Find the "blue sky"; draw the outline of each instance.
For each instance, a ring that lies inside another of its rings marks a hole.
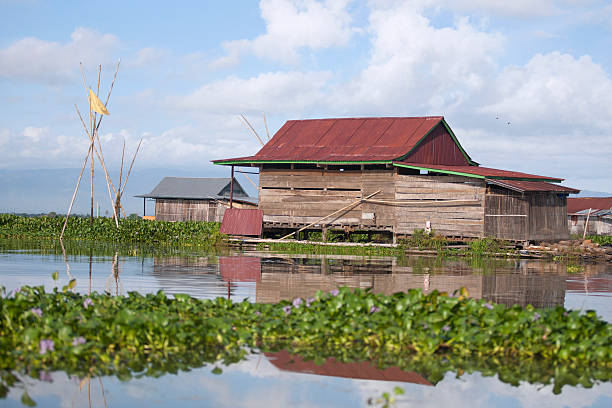
[[[131,155],[141,137],[144,141],[134,172],[149,168],[179,169],[201,176],[224,174],[209,163],[213,159],[252,154],[260,148],[257,141],[236,117],[244,113],[261,134],[266,134],[261,112],[266,113],[271,134],[287,120],[326,117],[443,115],[473,159],[486,166],[566,178],[565,184],[582,189],[612,192],[612,52],[612,3],[600,0],[516,0],[508,3],[483,0],[414,1],[278,0],[215,2],[107,2],[94,6],[86,2],[0,1],[0,170],[63,168],[80,168],[88,144],[74,110],[75,102],[85,112],[87,104],[78,66],[82,61],[88,85],[95,85],[97,64],[102,64],[102,91],[107,91],[117,59],[122,59],[118,79],[100,132],[109,167],[118,170],[123,139]]]

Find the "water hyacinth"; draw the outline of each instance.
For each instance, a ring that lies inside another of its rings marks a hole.
[[[89,298],[86,298],[83,302],[83,306],[86,310],[89,306],[93,305],[93,301]]]
[[[86,340],[84,337],[78,336],[80,337],[75,337],[72,342],[72,345],[76,347],[76,346],[87,343],[86,342]]]
[[[289,315],[291,312],[292,305],[288,305],[283,307],[283,310],[286,315]]]
[[[339,294],[339,290],[338,289],[334,289],[329,292],[332,296],[336,297],[334,296],[337,296]]]
[[[370,314],[375,313],[380,311],[380,308],[373,305],[372,307],[371,305],[369,312]]]
[[[310,307],[311,303],[315,301],[315,298],[309,297],[311,298],[307,298],[306,303],[306,307]]]
[[[541,316],[540,314],[536,312],[535,314],[534,312],[533,321],[535,321],[539,320]]]
[[[39,345],[40,349],[40,354],[44,354],[48,351],[54,351],[54,341],[50,339],[44,339],[40,341]]]
[[[442,330],[448,332],[446,331],[450,331],[450,327],[448,325],[444,325],[442,328]]]
[[[42,316],[42,312],[41,308],[33,308],[29,310],[34,314],[35,314],[40,317]]]
[[[490,310],[494,308],[493,307],[489,302],[487,302],[483,304],[483,308],[484,307]]]
[[[302,303],[303,302],[301,298],[295,298],[292,303],[295,308],[299,308],[299,307]]]

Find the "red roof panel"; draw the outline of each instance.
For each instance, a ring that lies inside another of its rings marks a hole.
[[[537,175],[519,172],[496,169],[477,166],[454,166],[420,163],[414,163],[398,161],[393,163],[395,164],[432,170],[440,170],[444,172],[461,173],[479,176],[483,178],[512,179],[545,180],[559,182],[564,180],[559,178]]]
[[[578,197],[576,198],[568,198],[567,201],[568,213],[574,213],[585,210],[592,209],[592,210],[599,209],[612,209],[612,197]]]
[[[489,180],[490,183],[521,192],[555,192],[572,194],[576,194],[580,192],[580,190],[556,184],[539,181],[503,180]]]
[[[260,236],[262,231],[263,211],[255,209],[245,209],[231,208],[225,210],[223,220],[219,231],[223,234],[245,236]]]

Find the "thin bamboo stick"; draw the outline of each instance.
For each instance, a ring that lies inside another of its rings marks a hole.
[[[270,136],[268,127],[266,117],[265,112],[262,112],[264,121],[264,123],[266,131],[267,139],[270,140]]]
[[[128,173],[126,176],[126,178],[122,187],[120,185],[120,189],[122,195],[123,193],[125,188],[129,177],[131,173],[132,168],[137,155],[141,146],[142,140],[141,138],[140,140],[135,153],[132,160],[129,168]]]
[[[589,208],[589,209],[585,223],[585,226],[583,234],[583,239],[585,239],[587,230],[588,229],[588,225],[591,212],[591,208]]]
[[[303,230],[308,228],[330,217],[343,211],[346,211],[370,198],[375,195],[381,192],[383,190],[378,190],[378,191],[356,201],[330,214],[321,218],[320,219],[297,230],[280,238],[279,240],[282,240],[290,236],[300,232]]]
[[[90,151],[89,149],[88,151],[84,161],[75,189],[72,197],[66,217],[60,236],[60,240],[62,239],[67,223],[74,202],[83,173],[89,159]],[[90,148],[91,150],[91,146],[90,144]]]
[[[119,180],[119,191],[116,197],[117,204],[117,208],[120,202],[122,194],[121,188],[122,182],[122,176],[124,164],[125,146],[125,138],[123,141],[123,147],[122,151],[121,162]],[[119,218],[121,213],[119,208],[118,207],[117,212],[119,214]]]
[[[263,141],[255,130],[248,121],[242,113],[240,116],[240,117],[248,127],[253,133],[263,147],[264,143]]]

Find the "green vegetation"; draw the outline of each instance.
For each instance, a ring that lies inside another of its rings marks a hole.
[[[596,235],[592,236],[587,236],[586,239],[590,239],[592,242],[597,243],[601,245],[612,245],[612,236],[608,235],[607,236],[603,235]]]
[[[121,219],[118,229],[111,218],[94,218],[92,225],[88,218],[78,217],[70,217],[63,237],[70,239],[130,243],[163,244],[193,244],[205,246],[212,246],[222,241],[218,223],[198,222],[171,222],[157,221],[153,222],[139,219]],[[59,238],[65,219],[58,217],[25,217],[9,214],[0,214],[0,237],[23,238],[31,237],[50,238]]]
[[[458,373],[479,371],[485,375],[497,375],[501,381],[517,385],[521,381],[543,384],[554,383],[556,393],[566,384],[592,386],[595,381],[612,381],[612,325],[600,320],[593,311],[568,311],[561,307],[550,309],[511,307],[468,298],[464,289],[452,297],[434,291],[426,296],[419,289],[389,296],[344,288],[327,293],[318,292],[314,298],[283,301],[278,304],[235,303],[227,299],[200,300],[184,295],[167,296],[163,293],[143,295],[133,292],[125,297],[113,297],[101,294],[81,295],[70,292],[75,282],[71,281],[61,290],[45,293],[43,287],[23,287],[0,299],[0,397],[5,397],[9,389],[21,386],[20,375],[44,379],[53,371],[61,370],[81,377],[115,375],[123,381],[136,376],[159,376],[204,365],[237,363],[251,352],[290,350],[306,359],[321,363],[330,356],[340,361],[375,361],[378,367],[397,366],[408,371],[416,371],[435,384],[449,371]],[[212,372],[222,372],[217,365]]]

